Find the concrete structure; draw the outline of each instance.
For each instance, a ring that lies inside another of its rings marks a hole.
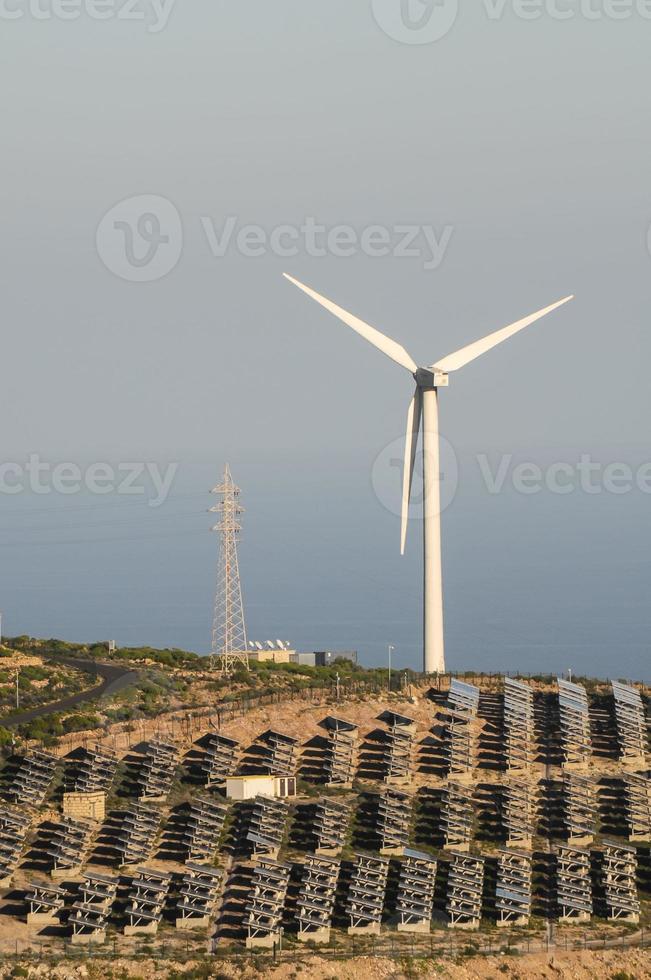
[[[296,661],[297,656],[296,651],[278,648],[263,648],[261,649],[249,649],[247,658],[251,661],[266,663],[284,664]]]
[[[79,820],[90,820],[100,822],[104,820],[106,815],[106,793],[102,791],[92,792],[68,792],[63,794],[63,810],[64,816]]]

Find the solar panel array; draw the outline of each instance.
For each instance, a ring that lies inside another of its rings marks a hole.
[[[385,740],[383,748],[383,768],[385,781],[404,783],[409,782],[411,778],[412,757],[415,723],[412,718],[391,712],[388,722],[389,728],[385,735]]]
[[[573,772],[566,772],[563,777],[563,820],[569,842],[590,843],[596,834],[596,807],[594,782],[590,779]]]
[[[239,748],[239,744],[236,740],[218,733],[210,733],[207,738],[207,744],[200,765],[205,787],[209,787],[223,783],[227,777],[233,775],[236,771]]]
[[[615,708],[615,716],[620,757],[623,760],[643,761],[648,747],[646,719],[642,699],[638,689],[621,683],[613,681],[612,686]]]
[[[317,805],[313,826],[315,841],[315,854],[328,856],[335,856],[340,853],[344,845],[350,818],[350,810],[349,806],[339,801],[327,798],[323,798]]]
[[[472,718],[476,717],[478,713],[480,700],[480,689],[474,685],[460,681],[454,677],[451,682],[448,697],[448,708],[454,712],[463,713]]]
[[[284,800],[262,796],[258,796],[255,800],[251,812],[246,836],[246,840],[254,857],[277,857],[279,851],[282,844],[290,805]]]
[[[116,897],[119,882],[117,878],[96,874],[86,874],[79,887],[79,898],[73,906],[68,922],[73,931],[72,939],[73,943],[79,943],[104,942],[109,915]]]
[[[248,933],[247,947],[270,946],[279,941],[285,901],[292,866],[269,860],[262,860],[256,865],[246,907],[246,916],[244,923]]]
[[[638,864],[636,849],[617,843],[605,842],[601,865],[600,874],[608,917],[611,919],[638,923],[640,914],[640,903],[638,898],[636,881]]]
[[[177,928],[189,929],[204,928],[208,925],[218,900],[222,873],[213,867],[188,862],[185,867],[185,871],[179,889],[179,896],[175,906],[176,916],[175,924]]]
[[[629,831],[629,841],[633,842],[637,841],[644,842],[651,840],[651,781],[647,776],[639,774],[626,774],[624,780],[626,808],[626,819]]]
[[[586,690],[583,686],[558,678],[558,692],[559,702],[561,747],[564,763],[583,765],[589,760],[592,750],[588,699]]]
[[[506,841],[510,845],[530,847],[535,831],[535,821],[536,803],[535,794],[527,783],[510,781],[501,786],[501,811],[500,818]]]
[[[590,918],[593,911],[590,851],[583,849],[562,845],[558,847],[557,860],[557,902],[560,919],[564,921],[584,921]]]
[[[228,812],[228,806],[212,799],[199,797],[191,801],[183,829],[183,846],[186,853],[186,859],[193,862],[212,860],[218,847],[226,816]]]
[[[444,834],[444,847],[463,851],[469,847],[472,836],[474,814],[472,788],[456,783],[448,782],[443,793],[441,816],[441,821]]]
[[[40,925],[59,924],[59,916],[64,908],[66,896],[66,890],[49,882],[33,882],[25,893],[25,902],[27,909],[27,923]]]
[[[171,878],[169,874],[155,871],[147,868],[141,868],[131,883],[128,899],[128,904],[125,912],[128,922],[124,929],[125,935],[131,935],[139,933],[151,934],[157,931],[163,916],[163,911],[170,887]]]
[[[409,841],[409,830],[412,812],[412,802],[410,796],[395,789],[387,788],[383,794],[378,799],[378,818],[377,831],[380,842],[380,853],[401,854]]]
[[[516,924],[525,925],[529,920],[531,914],[532,898],[532,860],[531,855],[503,849],[499,852],[496,893],[496,907],[498,914],[498,924],[503,926]]]
[[[57,759],[48,753],[40,751],[33,751],[22,757],[8,792],[9,799],[20,805],[27,804],[36,807],[42,804],[56,773],[57,767]]]
[[[323,942],[329,938],[338,901],[348,919],[350,932],[378,932],[384,914],[402,931],[429,932],[438,874],[441,894],[448,869],[445,905],[451,927],[477,928],[482,915],[485,857],[470,853],[473,839],[500,839],[514,848],[499,851],[494,902],[487,901],[499,924],[524,925],[531,917],[533,884],[531,848],[535,834],[566,840],[557,846],[555,899],[560,920],[572,922],[589,918],[595,906],[613,920],[635,922],[641,911],[636,887],[637,857],[635,849],[608,840],[591,852],[582,847],[596,837],[599,812],[594,781],[575,769],[607,758],[602,771],[612,777],[615,765],[602,744],[613,726],[595,710],[595,748],[593,757],[588,696],[583,686],[558,679],[562,791],[549,799],[550,818],[536,827],[538,775],[530,774],[537,750],[532,687],[505,679],[503,712],[487,697],[479,722],[480,691],[476,686],[453,680],[446,703],[447,723],[441,745],[419,754],[419,783],[428,781],[422,761],[442,752],[455,779],[436,777],[435,791],[425,786],[416,811],[415,832],[424,816],[428,828],[439,826],[450,861],[408,848],[415,796],[403,790],[412,778],[417,726],[413,718],[391,711],[381,716],[387,723],[381,758],[385,789],[376,797],[375,824],[356,819],[354,841],[381,853],[355,855],[344,908],[341,904],[340,858],[347,841],[352,808],[334,795],[320,799],[307,829],[315,853],[306,857],[299,886],[285,905],[293,865],[280,862],[290,807],[287,800],[261,796],[234,806],[245,818],[233,825],[236,853],[247,852],[256,863],[244,921],[250,947],[278,942],[283,921],[296,901],[295,923],[301,940]],[[215,912],[222,876],[213,866],[229,806],[217,795],[204,794],[173,810],[172,829],[165,834],[187,861],[179,887],[172,891],[172,875],[141,867],[132,884],[126,914],[128,932],[155,932],[167,902],[179,928],[205,927]],[[624,819],[631,843],[651,841],[651,790],[648,775],[619,770],[619,780],[600,781],[603,823],[612,818],[609,833],[618,833]],[[125,802],[126,811],[108,821],[107,835],[122,865],[143,865],[152,860],[164,812],[154,805]],[[68,919],[74,942],[102,942],[117,892],[116,879],[86,873]],[[620,760],[645,770],[646,720],[644,704],[638,689],[614,682],[612,701]],[[353,723],[329,716],[323,772],[304,776],[333,788],[352,789],[359,729]],[[40,846],[56,875],[75,873],[85,861],[96,825],[66,817],[49,834],[49,847]],[[178,747],[155,739],[147,745],[135,772],[139,799],[165,800],[175,778]],[[66,788],[81,793],[109,790],[118,761],[100,748],[85,749],[66,770]],[[11,797],[36,806],[44,801],[58,761],[48,753],[25,755],[9,789]],[[190,780],[218,788],[237,765],[239,742],[212,732]],[[0,807],[0,880],[9,885],[25,847],[31,817]],[[272,775],[296,773],[299,739],[272,729],[258,739],[263,768]],[[31,886],[27,900],[36,923],[59,918],[66,894],[44,882]],[[478,788],[478,821],[475,817],[476,749],[491,757],[481,768],[503,771]],[[540,738],[541,763],[558,766],[557,741]],[[388,855],[404,858],[395,864],[387,908]],[[302,846],[300,807],[290,840]],[[368,831],[376,832],[374,844],[361,843]],[[553,773],[547,786],[559,788],[558,776]],[[170,861],[170,847],[156,857]],[[440,790],[441,803],[428,804]],[[540,696],[540,709],[551,699]]]
[[[527,769],[531,766],[535,753],[534,704],[534,691],[528,684],[507,677],[504,681],[504,748],[507,770]]]
[[[5,807],[0,807],[0,884],[7,886],[11,884],[12,877],[16,869],[22,853],[24,849],[31,820],[30,815],[20,811],[15,811]]]
[[[296,755],[298,740],[288,735],[271,730],[264,734],[258,742],[258,746],[261,752],[261,761],[260,766],[263,771],[268,774],[284,776],[290,776],[295,774],[296,766]]]
[[[137,783],[137,795],[142,801],[153,800],[164,800],[169,793],[173,782],[178,761],[178,750],[175,745],[159,740],[152,740],[146,747],[138,766]]]
[[[68,767],[66,773],[66,788],[67,792],[81,793],[108,792],[112,783],[117,767],[117,760],[115,756],[98,748],[88,748],[83,750],[81,756]]]
[[[305,863],[297,905],[298,940],[321,943],[329,941],[335,903],[337,884],[340,871],[340,863],[336,860],[310,855]]]
[[[475,734],[473,730],[472,719],[468,715],[449,711],[445,725],[444,746],[444,751],[447,763],[448,773],[452,776],[460,776],[470,773],[474,766],[475,744]]]
[[[131,805],[121,817],[117,838],[113,845],[120,858],[120,863],[124,865],[136,864],[149,859],[153,850],[156,838],[159,832],[161,823],[161,811],[147,804],[137,803]]]
[[[346,911],[349,918],[349,933],[367,932],[379,933],[384,904],[389,865],[388,859],[358,854],[355,857],[346,907]]]
[[[355,754],[357,742],[357,726],[338,718],[328,717],[325,724],[328,731],[328,741],[325,754],[325,770],[327,785],[334,787],[351,787],[354,776]]]
[[[396,904],[396,909],[399,919],[397,927],[399,931],[410,932],[429,932],[434,900],[437,866],[437,860],[430,855],[409,849],[404,851],[404,858],[401,862]]]
[[[469,929],[475,929],[479,927],[481,917],[485,862],[483,857],[458,852],[452,854],[449,871],[446,907],[449,918],[448,926]]]
[[[92,824],[68,817],[63,817],[53,830],[49,832],[50,842],[45,852],[50,862],[53,876],[57,876],[62,872],[69,872],[73,869],[81,867],[85,860],[89,847],[94,828]]]

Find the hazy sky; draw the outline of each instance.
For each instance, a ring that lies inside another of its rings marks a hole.
[[[418,663],[418,530],[413,528],[409,558],[398,559],[392,462],[379,476],[373,461],[402,434],[411,379],[280,278],[288,271],[394,336],[423,364],[573,291],[576,302],[461,372],[442,396],[442,429],[460,459],[460,490],[443,518],[451,664],[563,665],[618,662],[630,673],[648,673],[649,493],[553,494],[487,493],[475,455],[573,463],[583,454],[640,467],[649,457],[651,335],[648,331],[651,5],[639,0],[551,0],[430,3],[368,0],[149,3],[120,0],[6,0],[0,6],[2,53],[1,249],[5,332],[2,385],[3,461],[21,467],[30,453],[54,463],[177,462],[172,498],[157,510],[125,495],[0,494],[1,602],[7,630],[208,647],[215,540],[207,534],[206,493],[227,458],[246,492],[249,526],[242,546],[251,632],[316,646],[357,644],[371,661],[393,640],[405,662]]]

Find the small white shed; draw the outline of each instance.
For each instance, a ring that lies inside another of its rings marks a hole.
[[[248,800],[260,795],[276,798],[296,797],[296,778],[291,776],[259,775],[255,774],[226,777],[226,798],[237,800]]]

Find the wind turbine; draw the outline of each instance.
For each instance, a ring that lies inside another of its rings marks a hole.
[[[445,673],[441,546],[440,491],[440,463],[438,389],[449,385],[449,375],[574,298],[570,296],[468,345],[427,367],[419,367],[403,346],[292,277],[285,274],[287,279],[358,333],[387,356],[412,374],[416,382],[416,389],[408,410],[402,496],[401,541],[401,554],[404,554],[418,436],[422,426],[423,454],[423,493],[424,601],[423,605],[424,643],[424,673]]]

